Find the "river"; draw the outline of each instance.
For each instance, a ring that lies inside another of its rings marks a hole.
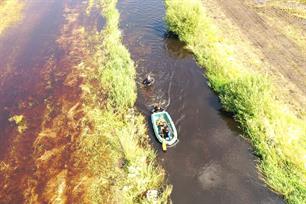
[[[154,140],[153,131],[150,132],[153,143],[157,149],[160,160],[168,173],[169,181],[173,186],[172,200],[174,204],[201,203],[231,203],[235,204],[266,203],[279,203],[283,202],[277,195],[269,190],[261,179],[256,167],[256,157],[252,154],[252,150],[247,140],[243,139],[237,125],[229,115],[222,112],[218,98],[209,87],[206,79],[203,75],[203,70],[197,64],[192,54],[185,48],[184,44],[168,33],[164,20],[165,8],[162,0],[121,0],[118,5],[121,15],[121,26],[124,41],[137,65],[138,83],[149,73],[152,73],[156,81],[153,87],[146,89],[139,83],[137,106],[139,110],[149,118],[149,112],[153,104],[162,103],[172,117],[178,130],[179,143],[174,147],[163,153],[160,144]]]

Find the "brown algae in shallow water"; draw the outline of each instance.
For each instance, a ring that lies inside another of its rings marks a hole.
[[[65,23],[62,27],[56,45],[61,51],[61,57],[55,54],[45,56],[47,60],[41,69],[36,69],[35,75],[39,76],[39,81],[35,86],[35,92],[38,96],[32,97],[33,101],[41,101],[30,108],[22,105],[18,108],[28,110],[24,115],[28,118],[27,122],[31,128],[22,135],[14,138],[9,152],[1,165],[0,177],[6,178],[0,181],[5,187],[0,190],[0,198],[8,203],[19,202],[39,203],[44,202],[60,202],[71,201],[75,203],[81,200],[88,203],[96,202],[101,203],[119,202],[128,203],[146,201],[145,193],[152,189],[158,189],[158,201],[167,202],[172,188],[165,183],[165,172],[156,162],[156,155],[149,144],[143,117],[133,109],[136,97],[135,68],[128,52],[121,42],[121,36],[118,27],[119,16],[115,8],[116,1],[108,2],[101,1],[106,7],[108,12],[103,12],[110,23],[106,31],[99,32],[88,30],[79,24],[82,17],[78,13],[85,12],[84,8],[65,8]],[[126,161],[123,165],[119,165],[122,160]],[[33,117],[36,113],[40,117]],[[43,96],[43,101],[38,97]],[[98,9],[103,8],[96,5]],[[125,83],[114,83],[118,81]]]

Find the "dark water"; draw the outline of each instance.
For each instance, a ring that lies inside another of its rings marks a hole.
[[[238,204],[261,203],[283,203],[282,199],[268,189],[260,178],[256,168],[256,159],[251,152],[250,145],[242,138],[235,122],[220,111],[221,107],[217,97],[209,88],[203,74],[203,70],[199,68],[190,52],[186,50],[183,43],[168,35],[164,21],[165,9],[162,0],[120,0],[118,5],[121,15],[121,28],[123,32],[124,41],[132,55],[133,60],[137,63],[138,81],[144,78],[145,74],[151,72],[157,80],[153,88],[145,89],[139,85],[137,106],[149,119],[149,111],[152,104],[162,102],[172,116],[177,127],[180,141],[175,147],[170,149],[165,154],[161,150],[161,146],[153,139],[155,146],[158,150],[160,159],[168,173],[169,181],[173,186],[172,200],[175,204],[204,203],[229,203]],[[154,137],[151,131],[152,139]]]

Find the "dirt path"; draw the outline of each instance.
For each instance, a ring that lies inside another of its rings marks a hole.
[[[241,32],[246,36],[253,46],[261,50],[263,58],[260,59],[272,66],[264,68],[269,71],[280,76],[280,83],[285,85],[286,81],[293,84],[290,89],[289,87],[291,93],[295,92],[304,95],[298,99],[303,103],[305,102],[306,90],[306,55],[297,44],[282,33],[273,25],[269,23],[260,15],[256,11],[253,7],[249,6],[245,0],[234,0],[230,1],[222,0],[218,0],[217,3],[227,18],[231,20],[234,25],[239,27]]]

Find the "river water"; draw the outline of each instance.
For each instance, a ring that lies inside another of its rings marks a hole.
[[[0,38],[0,187],[0,203],[6,204],[10,203],[47,203],[55,197],[56,192],[48,187],[60,176],[65,181],[72,180],[70,175],[77,174],[69,169],[71,165],[70,156],[72,145],[71,138],[75,131],[68,128],[66,116],[68,111],[79,99],[80,91],[78,86],[68,86],[65,81],[75,65],[79,62],[71,57],[69,53],[74,50],[64,48],[57,40],[72,35],[70,29],[80,22],[69,23],[65,16],[71,13],[80,11],[81,1],[37,0],[26,0],[22,20],[8,29]],[[18,132],[15,124],[8,119],[14,115],[22,115],[27,128],[22,132]],[[45,151],[51,153],[52,157],[46,157]],[[68,199],[62,196],[62,202]],[[63,29],[64,25],[68,28],[67,31]]]
[[[242,138],[236,124],[231,118],[220,111],[221,106],[217,97],[209,88],[202,69],[198,67],[192,55],[181,42],[167,34],[166,26],[163,19],[165,10],[162,0],[120,0],[118,6],[121,13],[121,26],[124,41],[137,65],[138,82],[150,71],[157,80],[153,88],[145,89],[139,85],[137,108],[149,118],[149,111],[153,103],[162,102],[172,116],[178,130],[180,142],[166,153],[161,152],[161,145],[155,141],[151,130],[150,134],[154,147],[158,150],[159,160],[167,171],[169,181],[173,186],[172,203],[233,203],[237,204],[256,203],[283,203],[281,199],[264,185],[256,169],[256,159],[252,154],[249,144]],[[49,202],[56,192],[48,191],[48,182],[60,175],[62,179],[67,181],[67,185],[78,172],[70,169],[71,163],[70,154],[73,150],[73,135],[78,133],[65,127],[64,112],[79,101],[79,90],[76,83],[74,87],[65,85],[65,80],[72,71],[72,67],[79,63],[79,55],[71,56],[76,50],[69,46],[71,31],[79,25],[100,30],[103,26],[104,20],[96,13],[88,18],[82,18],[85,2],[81,0],[26,0],[23,20],[9,29],[0,39],[0,148],[1,172],[9,171],[0,174],[0,203],[17,203],[34,202],[36,198],[43,203]],[[48,151],[63,149],[57,160],[47,161],[45,166],[39,159],[41,155],[34,146],[38,136],[44,134],[46,129],[51,130],[57,135],[68,135],[57,140],[50,138],[46,142]],[[28,126],[24,133],[18,133],[14,124],[8,120],[12,115],[24,115]],[[60,199],[74,204],[77,200],[77,196],[67,195]],[[57,41],[62,37],[69,39],[64,48]],[[49,105],[55,108],[48,115]],[[52,123],[62,117],[61,123]],[[79,15],[74,22],[69,21]],[[72,18],[65,19],[69,13]]]
[[[279,197],[265,186],[256,168],[256,157],[252,155],[252,150],[246,140],[242,138],[235,122],[228,116],[222,112],[220,103],[216,95],[211,91],[203,74],[203,70],[197,64],[191,52],[186,49],[184,44],[168,33],[164,20],[165,10],[163,0],[120,0],[118,5],[121,15],[121,26],[124,41],[137,65],[138,82],[142,81],[146,74],[151,73],[156,79],[154,86],[146,90],[139,82],[137,106],[139,110],[149,118],[149,114],[152,104],[161,103],[165,106],[172,117],[178,130],[179,143],[174,147],[163,153],[160,145],[154,138],[152,131],[150,132],[153,143],[157,149],[160,160],[168,173],[169,182],[173,185],[172,201],[176,204],[203,203],[249,204],[254,203],[284,203]]]

